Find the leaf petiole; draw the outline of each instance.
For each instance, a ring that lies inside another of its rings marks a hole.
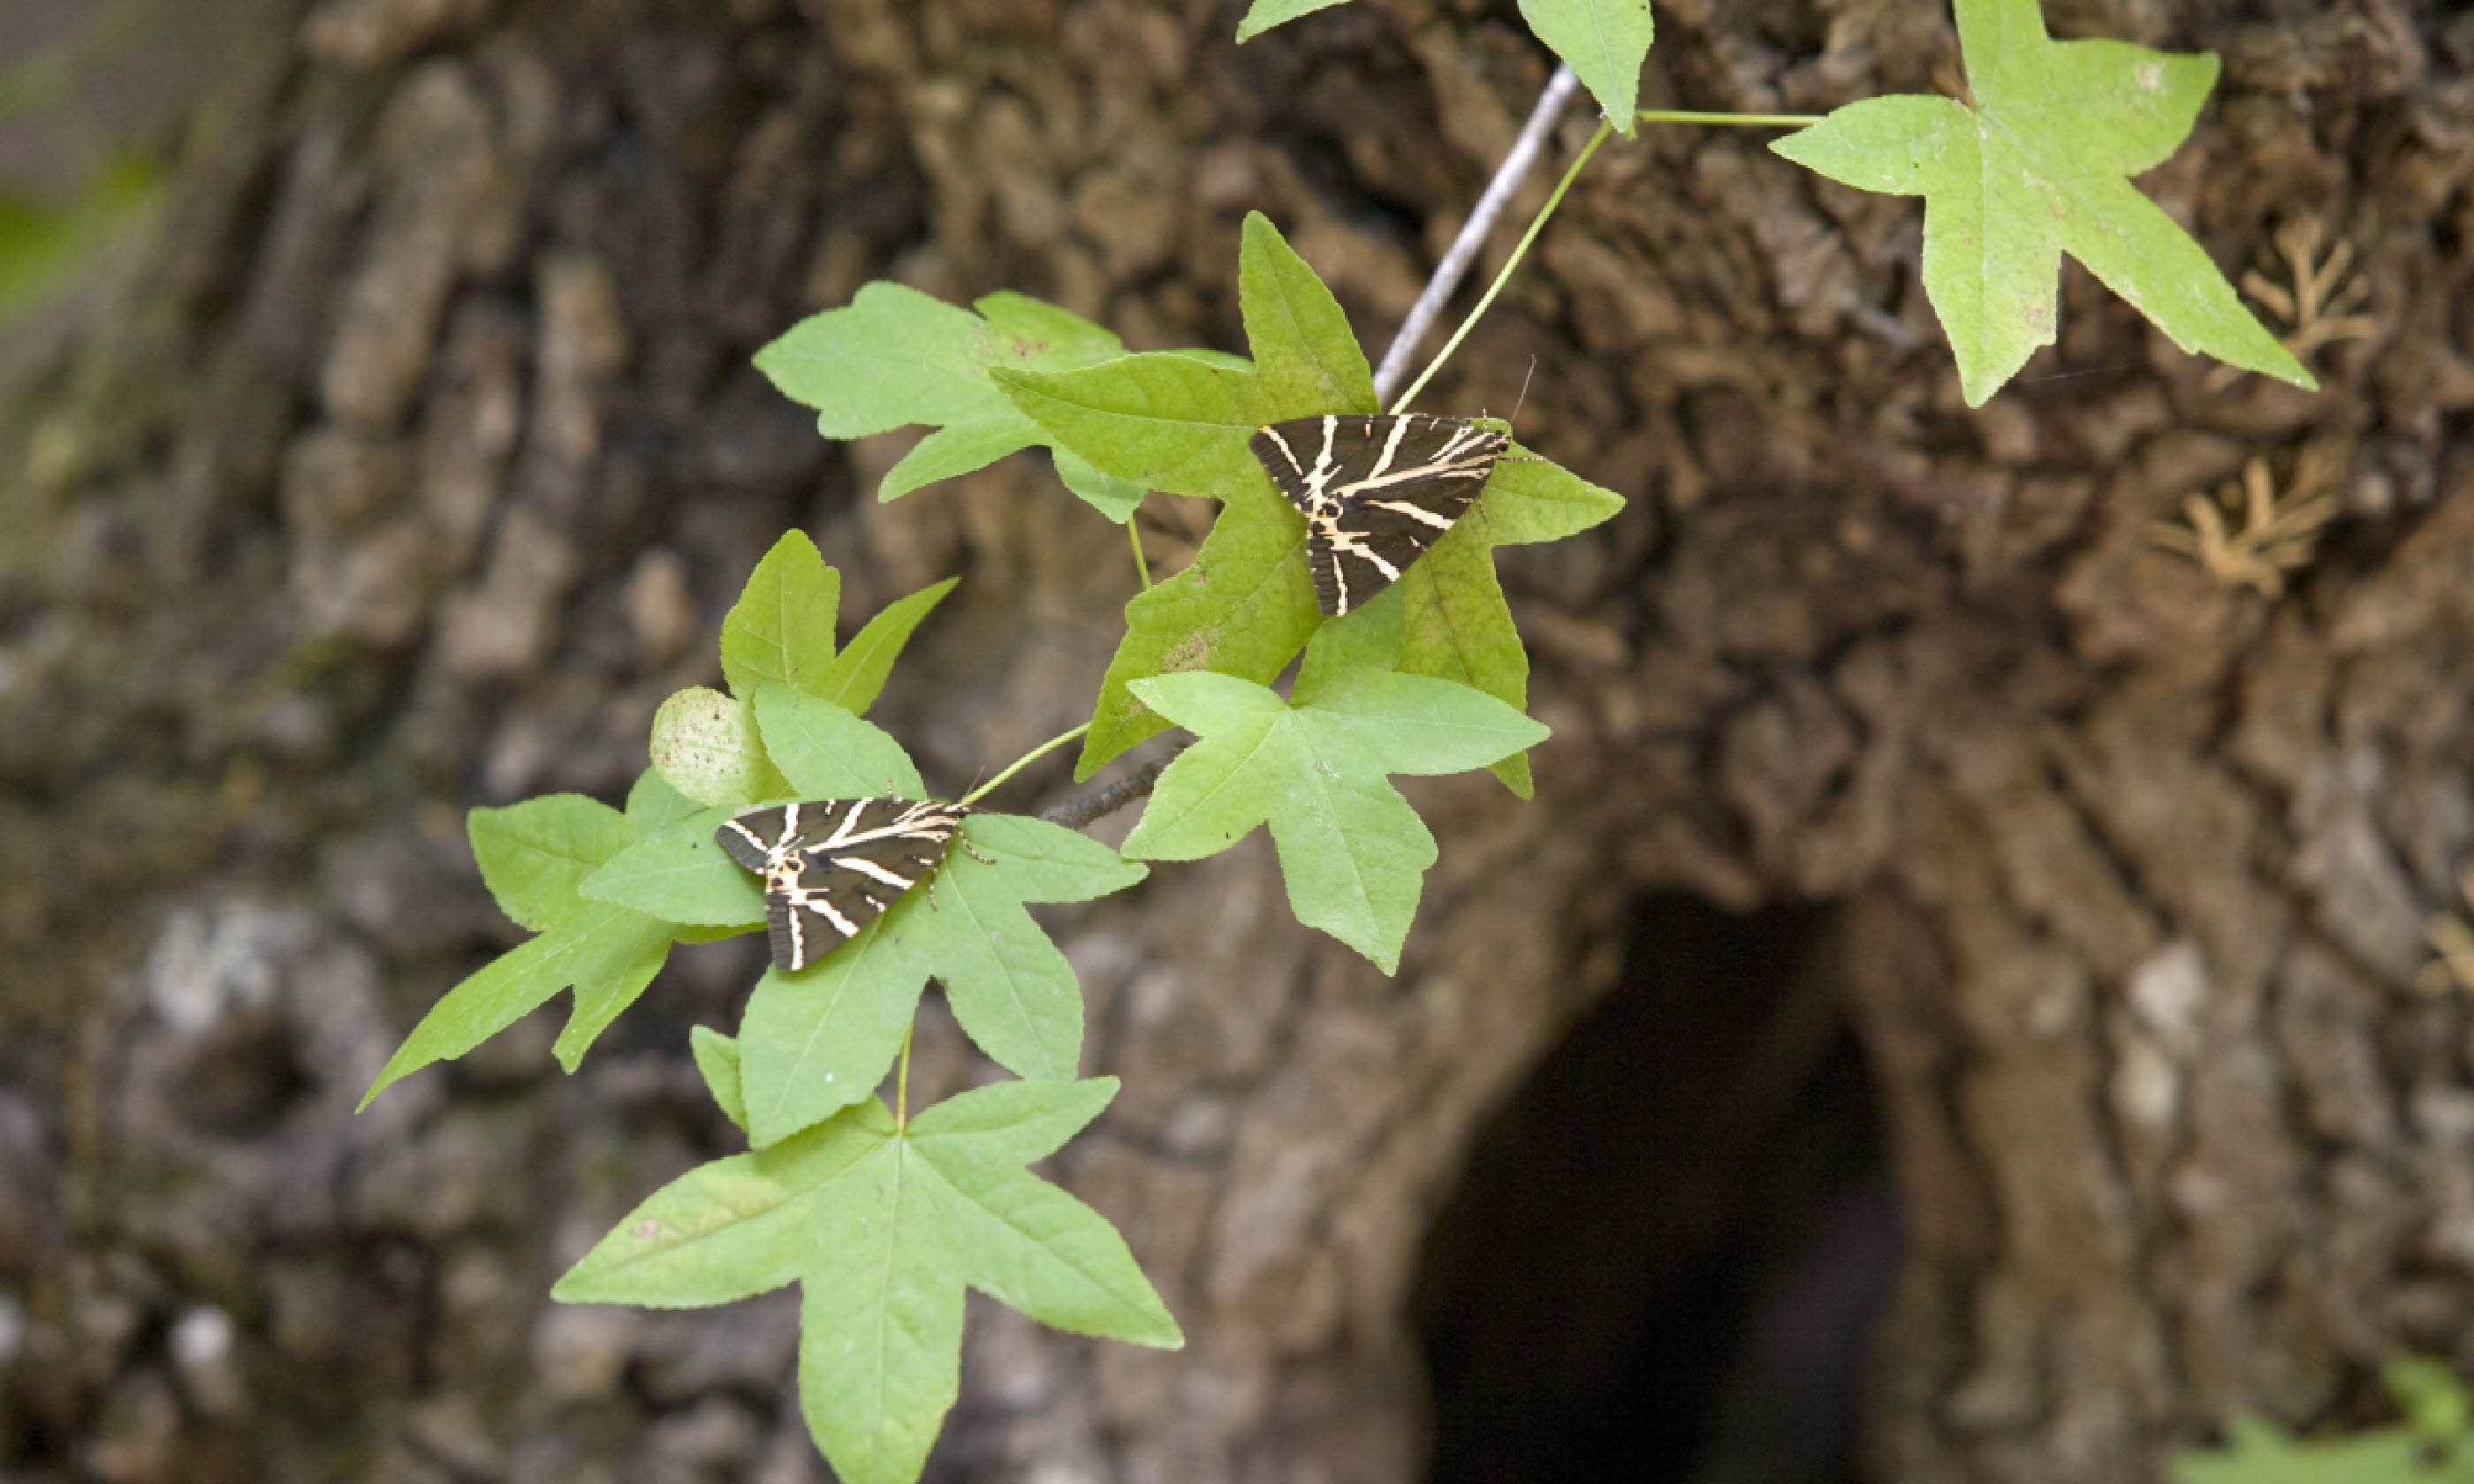
[[[1612,124],[1602,118],[1589,142],[1580,150],[1494,278],[1455,332],[1411,386],[1394,402],[1390,410],[1395,414],[1412,402],[1493,301],[1591,156],[1613,132]]]
[[[1125,523],[1134,562],[1142,589],[1148,591],[1153,585],[1134,517],[1129,514]]]
[[[957,802],[966,805],[971,804],[991,792],[1031,762],[1061,745],[1079,738],[1088,731],[1090,724],[1086,722],[1043,743],[1015,760],[987,781]]]

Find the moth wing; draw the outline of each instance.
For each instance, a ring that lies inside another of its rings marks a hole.
[[[772,848],[783,836],[788,811],[783,805],[740,813],[716,830],[716,840],[734,861],[749,870],[764,873],[770,863]]]
[[[806,960],[803,938],[793,921],[793,915],[797,910],[788,893],[768,892],[765,899],[768,945],[772,961],[778,969],[786,972],[804,968]]]
[[[1317,466],[1311,460],[1322,444],[1323,419],[1308,418],[1261,427],[1249,438],[1249,446],[1285,498],[1302,514],[1311,514],[1311,498],[1305,474]]]
[[[1308,564],[1318,605],[1326,617],[1341,616],[1350,606],[1351,595],[1342,565],[1345,557],[1336,547],[1328,525],[1310,522],[1308,532]]]

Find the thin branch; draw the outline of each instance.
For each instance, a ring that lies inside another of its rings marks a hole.
[[[1074,829],[1083,829],[1096,821],[1151,793],[1158,778],[1176,756],[1174,753],[1143,766],[1134,773],[1088,796],[1059,802],[1039,810],[1037,818]]]
[[[1372,378],[1378,404],[1387,404],[1407,371],[1418,347],[1442,313],[1445,303],[1517,188],[1536,161],[1552,128],[1578,87],[1578,79],[1568,66],[1558,64],[1523,128],[1400,327]]]
[[[1612,133],[1613,125],[1602,117],[1595,132],[1567,166],[1564,173],[1476,303],[1417,378],[1391,406],[1395,413],[1415,399],[1491,306],[1593,154]]]

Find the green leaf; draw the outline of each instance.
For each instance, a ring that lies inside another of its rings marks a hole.
[[[1957,0],[1957,23],[1975,108],[1948,98],[1902,96],[1858,101],[1771,146],[1787,158],[1857,188],[1927,198],[1923,282],[1954,349],[1967,404],[1979,406],[2039,347],[2055,340],[2058,255],[2067,251],[2184,348],[2316,390],[2312,376],[2251,315],[2201,248],[2125,179],[2158,164],[2183,140],[2219,72],[2216,57],[2170,55],[2109,39],[2053,42],[2033,0]]]
[[[650,754],[653,766],[678,793],[700,805],[747,805],[761,799],[787,796],[791,788],[767,758],[749,702],[697,685],[673,693],[658,709],[651,728]]]
[[[716,832],[736,811],[733,805],[722,805],[697,811],[621,850],[581,882],[580,891],[588,898],[618,904],[675,923],[745,929],[764,922],[764,896],[755,876],[730,858],[716,840]]]
[[[678,796],[648,772],[631,790],[627,816],[578,796],[550,796],[500,809],[474,809],[470,828],[487,881],[523,924],[539,928],[538,935],[468,976],[433,1005],[380,1072],[360,1106],[392,1083],[433,1062],[458,1057],[571,986],[576,999],[552,1053],[571,1072],[597,1035],[642,993],[665,960],[671,942],[702,937],[694,927],[584,894],[582,889],[646,836],[679,829]]]
[[[2270,1423],[2247,1415],[2235,1418],[2228,1427],[2227,1447],[2219,1450],[2184,1452],[2173,1461],[2172,1475],[2177,1484],[2424,1484],[2462,1475],[2426,1472],[2419,1462],[2425,1445],[2407,1429],[2389,1427],[2326,1441],[2296,1442]]]
[[[1264,217],[1250,214],[1239,253],[1241,305],[1253,356],[1250,371],[1223,369],[1176,352],[1131,355],[1079,371],[1054,374],[997,372],[998,383],[1066,447],[1108,472],[1160,491],[1221,498],[1224,510],[1194,562],[1128,602],[1126,634],[1108,668],[1076,771],[1080,779],[1166,726],[1128,686],[1146,677],[1202,670],[1268,683],[1322,625],[1304,562],[1305,522],[1272,485],[1247,443],[1263,424],[1327,412],[1364,413],[1375,406],[1366,363],[1334,299]],[[1492,544],[1556,539],[1605,519],[1623,506],[1618,496],[1522,453],[1498,465],[1485,493],[1442,543],[1458,542],[1439,560],[1431,550],[1402,584],[1409,641],[1395,653],[1405,670],[1466,681],[1516,706],[1525,704],[1526,659],[1486,555]],[[1529,792],[1525,760],[1514,757],[1498,770],[1516,793]]]
[[[1277,676],[1322,623],[1303,556],[1306,529],[1301,515],[1275,495],[1234,500],[1225,506],[1192,563],[1131,599],[1126,609],[1127,632],[1107,670],[1076,772],[1078,781],[1169,725],[1138,700],[1129,683],[1146,677],[1205,669],[1265,683]]]
[[[1239,25],[1235,39],[1241,44],[1270,29],[1308,13],[1344,2],[1344,0],[1255,0]]]
[[[984,371],[998,360],[998,337],[982,318],[904,285],[877,280],[861,286],[849,306],[811,316],[758,351],[754,363],[786,396],[818,411],[818,431],[827,438],[847,439],[883,432],[910,423],[947,424],[982,416],[989,409]]]
[[[1036,435],[1036,429],[1018,417],[977,419],[950,424],[928,433],[887,471],[879,487],[878,501],[885,504],[930,484],[972,472],[1028,446]]]
[[[578,794],[558,794],[524,801],[503,808],[474,808],[468,814],[468,835],[485,883],[510,920],[535,932],[546,928],[572,906],[580,883],[623,848],[629,837],[628,821],[611,807]]]
[[[1069,490],[1116,523],[1123,524],[1139,505],[1147,492],[1144,485],[1103,472],[1079,456],[1060,446],[1052,449],[1055,470]]]
[[[2407,1417],[2408,1425],[2421,1435],[2438,1443],[2464,1438],[2474,1424],[2474,1414],[2464,1386],[2445,1361],[2407,1354],[2390,1357],[2382,1367],[2383,1384]]]
[[[2444,1362],[2399,1354],[2383,1365],[2383,1383],[2407,1416],[2407,1426],[2375,1428],[2338,1438],[2298,1442],[2267,1420],[2238,1413],[2227,1426],[2227,1443],[2221,1449],[2184,1452],[2173,1461],[2172,1475],[2178,1484],[2474,1484],[2474,1440],[2469,1437],[2466,1389]]]
[[[1261,213],[1249,213],[1242,229],[1239,280],[1241,304],[1263,397],[1278,406],[1369,414],[1380,411],[1367,358],[1351,333],[1341,306],[1322,282]]]
[[[692,1026],[690,1033],[691,1054],[699,1071],[717,1105],[734,1125],[745,1134],[747,1123],[741,1091],[738,1041],[701,1024]]]
[[[1471,529],[1488,546],[1542,543],[1575,535],[1613,517],[1626,506],[1623,496],[1584,479],[1515,443],[1495,467],[1482,496],[1454,527]]]
[[[1528,663],[1480,530],[1462,522],[1437,541],[1381,598],[1398,592],[1404,614],[1402,644],[1395,667],[1405,674],[1429,677],[1472,687],[1525,712]],[[1518,798],[1527,799],[1535,792],[1524,753],[1492,763],[1492,770]]]
[[[954,587],[959,579],[951,577],[889,604],[868,621],[842,651],[825,676],[823,684],[814,693],[856,715],[863,714],[878,697],[892,666],[919,624]]]
[[[894,1061],[928,974],[910,946],[910,920],[921,908],[924,893],[907,893],[822,960],[793,973],[769,966],[750,994],[740,1030],[741,1089],[751,1141],[760,1148],[773,1145],[869,1096]]]
[[[787,532],[757,565],[721,627],[720,649],[723,672],[732,694],[745,701],[765,682],[785,682],[814,695],[824,695],[835,659],[839,578],[803,531]]]
[[[1128,356],[1089,370],[1055,375],[1000,372],[997,379],[1019,406],[1097,468],[1150,489],[1222,498],[1225,509],[1192,563],[1129,601],[1125,637],[1107,671],[1076,771],[1080,779],[1165,726],[1126,688],[1136,678],[1203,669],[1266,682],[1278,674],[1321,623],[1303,560],[1304,521],[1274,490],[1247,443],[1261,425],[1323,411],[1370,411],[1371,380],[1336,300],[1260,213],[1249,213],[1242,231],[1239,279],[1242,313],[1255,360],[1233,367],[1176,352]]]
[[[1126,354],[1117,335],[1063,308],[1013,291],[998,291],[974,301],[973,309],[1006,341],[1006,348],[1015,364],[1037,364],[1053,369],[1091,364]]]
[[[1201,737],[1162,774],[1142,819],[1123,848],[1128,857],[1187,860],[1217,852],[1268,821],[1298,920],[1337,937],[1392,973],[1416,907],[1422,873],[1436,858],[1435,843],[1412,808],[1384,778],[1392,773],[1439,774],[1483,766],[1545,738],[1546,730],[1499,701],[1464,686],[1426,678],[1355,670],[1325,682],[1311,700],[1292,706],[1264,686],[1220,675],[1187,674],[1136,681],[1131,687],[1152,709]]]
[[[998,370],[993,379],[1024,413],[1094,468],[1130,483],[1170,492],[1222,496],[1271,485],[1246,444],[1255,429],[1285,415],[1267,398],[1254,372],[1222,368],[1172,352],[1151,352],[1120,358],[1083,371],[1056,373]]]
[[[892,796],[909,799],[924,798],[925,786],[910,757],[888,734],[837,706],[780,684],[766,684],[757,690],[753,705],[766,751],[788,782],[772,797],[809,800]]]
[[[915,1477],[958,1392],[963,1289],[976,1285],[1036,1318],[1079,1331],[1168,1348],[1183,1341],[1116,1232],[1079,1201],[1024,1170],[1095,1117],[1116,1091],[1112,1078],[1074,1083],[1005,1084],[974,1089],[920,1113],[904,1128],[873,1098],[777,1147],[716,1161],[682,1175],[631,1212],[552,1289],[555,1299],[670,1307],[725,1303],[795,1281],[803,1285],[800,1392],[811,1430],[837,1473],[855,1484],[905,1484]]]
[[[1607,118],[1619,132],[1630,135],[1635,126],[1639,73],[1654,36],[1653,19],[1648,0],[1520,0],[1520,12],[1538,38],[1569,66],[1600,105]]]
[[[434,1062],[459,1057],[570,986],[577,988],[577,1006],[554,1049],[563,1065],[571,1072],[592,1038],[643,991],[660,968],[672,938],[673,925],[611,903],[588,902],[564,915],[552,927],[485,966],[448,993],[424,1017],[385,1065],[362,1101],[362,1107],[393,1082]]]
[[[842,440],[921,422],[936,428],[888,471],[877,494],[887,501],[926,484],[974,470],[1028,446],[1051,443],[1047,435],[1001,395],[988,377],[994,368],[1066,371],[1121,356],[1123,347],[1114,335],[1061,309],[1011,293],[988,296],[968,312],[896,283],[873,282],[862,287],[849,306],[810,317],[759,352],[755,363],[785,395],[818,411],[821,433]],[[1092,504],[1122,522],[1121,492],[1104,489]],[[1069,488],[1088,500],[1093,492],[1068,479]]]
[[[1082,1005],[1076,975],[1062,953],[1024,909],[1024,902],[1086,900],[1124,889],[1145,878],[1148,870],[1079,833],[1031,818],[974,813],[963,825],[965,847],[954,849],[937,874],[922,912],[912,920],[912,946],[929,972],[942,983],[957,1020],[979,1047],[999,1065],[1022,1077],[1062,1081],[1076,1074],[1082,1032]]]
[[[850,941],[797,974],[769,970],[751,994],[741,1033],[743,1086],[752,1139],[761,1147],[775,1143],[871,1093],[891,1064],[928,975],[939,978],[961,1028],[997,1063],[1019,1075],[1055,1080],[1074,1076],[1082,1030],[1080,995],[1070,964],[1025,911],[1023,902],[1085,900],[1134,885],[1147,869],[1075,832],[1031,819],[974,812],[962,827],[967,847],[955,846],[928,883],[907,892]]]
[[[624,809],[629,836],[639,839],[655,832],[675,821],[696,811],[701,805],[678,792],[655,770],[648,767],[631,788]]]

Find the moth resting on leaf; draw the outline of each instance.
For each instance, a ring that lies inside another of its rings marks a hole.
[[[1259,427],[1249,445],[1285,497],[1307,518],[1310,569],[1319,605],[1327,617],[1341,616],[1381,592],[1457,521],[1478,495],[1509,443],[1508,434],[1445,418],[1420,414],[1332,415],[1301,419]]]
[[[968,805],[883,797],[805,802],[745,811],[719,827],[715,839],[732,858],[764,879],[768,938],[773,963],[782,971],[796,971],[813,964],[853,936],[941,864]]]

